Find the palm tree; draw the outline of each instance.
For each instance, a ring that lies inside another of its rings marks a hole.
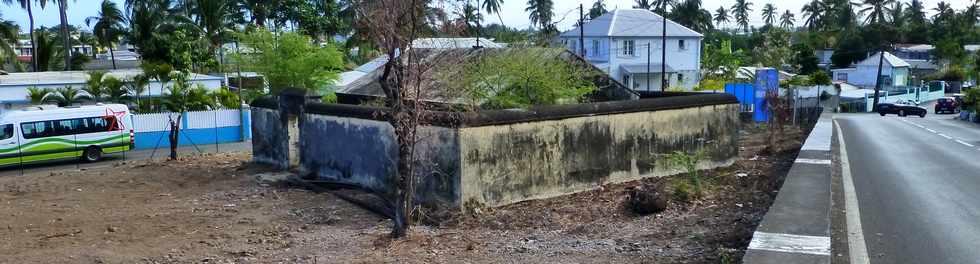
[[[85,87],[83,89],[91,98],[97,101],[101,102],[105,93],[105,86],[103,80],[106,76],[106,71],[91,71],[87,72],[88,76]]]
[[[949,4],[943,1],[942,1],[937,4],[937,7],[932,9],[937,12],[933,17],[934,23],[938,24],[942,21],[947,21],[945,20],[955,14],[955,12]]]
[[[113,67],[113,70],[117,68],[114,54],[113,47],[123,33],[122,24],[125,20],[122,12],[118,7],[116,3],[110,0],[103,0],[98,16],[89,17],[85,19],[86,25],[90,25],[92,21],[97,21],[93,28],[93,32],[96,36],[100,45],[107,48],[109,51]]]
[[[17,0],[14,2],[14,0],[1,0],[7,5],[11,5],[14,3],[17,3],[22,9],[26,10],[28,15],[29,21],[29,26],[32,49],[32,51],[37,51],[37,46],[36,48],[35,41],[36,41],[34,37],[35,25],[32,7],[34,0]],[[35,72],[38,67],[35,52],[32,52],[32,65]]]
[[[27,98],[32,105],[39,105],[44,103],[46,97],[47,97],[54,92],[51,89],[47,88],[31,87],[27,88],[28,92]]]
[[[608,11],[605,4],[602,0],[596,0],[596,1],[592,6],[589,11],[589,17],[590,19],[594,19],[602,15],[607,13]]]
[[[911,23],[916,24],[920,23],[924,25],[926,21],[925,7],[920,0],[911,0],[907,5],[906,17]]]
[[[633,5],[633,8],[640,9],[652,10],[654,6],[654,3],[649,0],[633,0],[635,1],[635,5]]]
[[[736,3],[732,7],[736,22],[738,23],[740,29],[744,32],[748,32],[749,28],[749,12],[753,11],[751,7],[754,4],[745,0],[736,0]]]
[[[790,29],[794,27],[795,21],[795,16],[790,10],[786,10],[783,14],[780,19],[780,27],[787,29]]]
[[[198,28],[203,34],[210,44],[209,53],[213,56],[218,56],[217,52],[222,46],[234,27],[233,21],[231,15],[232,6],[226,0],[198,0],[196,6],[192,9],[195,16]],[[220,70],[220,59],[216,59],[219,63],[219,72]]]
[[[60,29],[64,56],[64,69],[69,71],[72,64],[71,59],[72,50],[68,27],[69,25],[67,18],[67,0],[37,0],[43,10],[46,6],[47,2],[52,2],[58,5],[60,20]]]
[[[16,63],[16,54],[12,48],[17,44],[18,38],[18,27],[13,21],[3,20],[2,18],[2,14],[0,14],[0,65],[5,63],[4,58],[5,56],[8,61]]]
[[[540,26],[541,30],[546,30],[552,26],[553,6],[553,0],[528,0],[528,6],[525,11],[529,12],[529,18],[532,24]]]
[[[819,28],[822,24],[824,16],[824,5],[818,0],[813,0],[808,4],[804,5],[804,6],[801,10],[802,15],[804,19],[804,26],[812,30]]]
[[[859,11],[859,14],[867,14],[865,22],[867,24],[876,24],[883,23],[887,21],[887,15],[891,12],[891,8],[887,6],[893,4],[896,0],[863,0],[863,5],[867,6]]]
[[[724,9],[726,8],[722,6],[717,9],[713,18],[716,24],[716,27],[720,27],[725,24],[727,24],[730,20],[730,16],[728,10]]]
[[[707,32],[713,29],[712,18],[711,13],[707,10],[701,8],[701,0],[684,0],[684,1],[676,5],[669,15],[671,19],[678,23],[698,32]]]
[[[102,83],[104,87],[104,97],[105,101],[115,103],[123,103],[128,102],[130,98],[129,93],[126,86],[124,82],[115,77],[111,76],[106,76]]]
[[[482,8],[488,13],[486,14],[495,14],[497,15],[499,20],[502,26],[504,23],[500,14],[501,7],[505,1],[501,0],[481,0],[483,1],[482,6],[483,4]]]
[[[762,11],[764,21],[766,26],[771,26],[775,23],[776,19],[776,9],[774,5],[770,3],[766,3]]]
[[[905,10],[903,9],[904,5],[899,1],[894,1],[893,5],[890,9],[889,17],[891,22],[894,27],[899,28],[903,28],[905,25]]]
[[[150,79],[149,77],[143,74],[139,74],[134,76],[129,80],[125,82],[126,90],[130,98],[135,98],[137,106],[139,107],[141,103],[140,100],[142,95],[146,93],[147,91]]]
[[[38,29],[34,35],[36,40],[35,47],[37,48],[34,52],[37,59],[35,71],[40,72],[47,71],[60,68],[62,66],[60,61],[58,60],[59,56],[63,56],[57,48],[56,50],[56,44],[52,40],[53,37],[47,31]]]
[[[43,101],[56,103],[59,106],[71,106],[83,100],[91,99],[90,97],[82,91],[74,88],[70,85],[62,88],[59,88],[53,91],[55,92],[49,94],[45,97]]]

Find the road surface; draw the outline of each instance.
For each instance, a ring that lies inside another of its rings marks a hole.
[[[85,168],[92,168],[111,165],[116,162],[127,160],[165,159],[169,156],[169,151],[168,147],[163,147],[155,151],[153,150],[138,150],[130,151],[125,154],[114,154],[105,156],[102,161],[94,163],[85,163],[70,161],[33,165],[29,165],[21,167],[0,168],[0,177],[22,175],[45,172]],[[182,147],[178,149],[178,155],[192,155],[202,153],[231,152],[242,151],[251,151],[251,142],[236,142],[236,143],[201,145],[194,147]]]
[[[956,120],[954,115],[935,115],[930,105],[927,118],[889,116],[881,117],[876,114],[837,114],[836,119],[843,135],[860,213],[860,221],[870,263],[978,263],[980,259],[980,158],[980,125]]]

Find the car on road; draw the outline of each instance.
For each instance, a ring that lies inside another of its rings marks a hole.
[[[919,116],[923,118],[927,115],[927,109],[914,105],[909,104],[904,102],[897,102],[895,103],[882,103],[878,104],[877,112],[882,116],[889,114],[896,114],[900,116],[915,115]]]
[[[942,98],[939,98],[934,108],[936,114],[948,113],[953,114],[960,112],[960,103],[955,98],[951,97],[946,97]]]

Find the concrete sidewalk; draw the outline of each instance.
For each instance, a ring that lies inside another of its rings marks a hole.
[[[831,247],[830,231],[831,221],[831,146],[833,131],[832,114],[824,112],[805,142],[773,204],[757,229],[743,259],[743,263],[830,263]]]

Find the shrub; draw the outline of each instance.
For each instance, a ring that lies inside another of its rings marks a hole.
[[[686,181],[680,180],[678,181],[673,181],[672,183],[673,193],[672,191],[673,198],[677,201],[683,202],[687,202],[692,199],[691,186]]]
[[[452,86],[450,90],[465,91],[465,96],[471,104],[493,109],[506,108],[524,108],[535,105],[578,103],[588,94],[597,89],[591,79],[599,73],[584,67],[580,67],[561,58],[561,50],[542,48],[514,48],[497,51],[487,51],[478,58],[464,65],[455,71],[449,69],[440,76],[441,81]]]
[[[832,83],[831,77],[824,71],[820,70],[813,73],[809,76],[809,83],[812,85],[831,85]]]
[[[703,196],[702,188],[702,184],[697,167],[698,163],[704,158],[704,152],[699,150],[691,154],[679,151],[675,151],[674,153],[668,155],[667,158],[669,163],[676,166],[682,166],[686,170],[689,181],[693,186],[695,198],[699,198]]]

